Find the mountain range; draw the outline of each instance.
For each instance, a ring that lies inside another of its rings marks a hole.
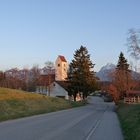
[[[101,81],[111,81],[111,77],[110,79],[109,74],[113,69],[115,69],[116,66],[115,65],[111,63],[107,63],[106,65],[101,68],[97,73],[96,71],[96,75],[100,80]]]
[[[100,80],[101,81],[111,81],[112,80],[110,76],[109,78],[109,73],[113,70],[114,70],[116,66],[115,65],[111,63],[107,63],[106,65],[101,68],[97,73],[96,71],[96,75]],[[131,71],[132,77],[134,80],[140,80],[140,73],[133,71]]]

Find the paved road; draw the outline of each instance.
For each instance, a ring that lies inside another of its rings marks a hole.
[[[118,120],[116,115],[114,111],[114,104],[112,103],[104,103],[101,98],[97,97],[90,97],[89,100],[89,105],[83,107],[72,109],[56,112],[43,115],[41,115],[10,121],[8,121],[0,123],[0,140],[123,140],[122,134],[120,129]]]

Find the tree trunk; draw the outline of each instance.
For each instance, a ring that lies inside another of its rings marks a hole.
[[[76,98],[77,94],[74,94],[74,101],[76,101]]]
[[[85,93],[83,93],[83,100],[85,100],[86,96],[85,97]]]

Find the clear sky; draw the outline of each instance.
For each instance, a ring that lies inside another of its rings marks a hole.
[[[117,62],[120,51],[123,51],[127,57],[126,37],[127,38],[128,29],[133,28],[140,29],[140,0],[0,0],[0,70],[5,70],[14,67],[22,68],[26,66],[32,67],[35,64],[39,64],[41,67],[47,61],[55,61],[57,55],[64,55],[69,62],[70,62],[76,49],[80,48],[81,45],[86,46],[88,50],[91,55],[91,59],[95,65],[95,71],[97,71],[104,65],[109,62],[116,64]]]

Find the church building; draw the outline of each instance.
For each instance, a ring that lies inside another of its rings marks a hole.
[[[67,77],[67,74],[68,64],[64,56],[60,55],[59,55],[56,60],[55,63],[55,80],[58,81],[65,81]]]

